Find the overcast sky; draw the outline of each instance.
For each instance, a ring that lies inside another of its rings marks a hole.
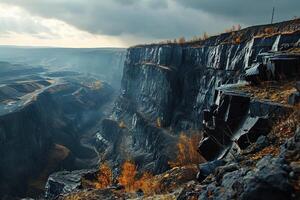
[[[214,34],[222,32],[233,25],[239,24],[243,27],[252,25],[269,23],[271,19],[272,6],[275,6],[275,21],[288,20],[300,15],[300,0],[0,0],[0,45],[52,46],[69,47],[127,47],[131,45],[176,38],[183,36],[191,39],[193,36],[202,35],[204,31],[210,34]]]

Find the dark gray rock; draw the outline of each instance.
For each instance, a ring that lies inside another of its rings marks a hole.
[[[213,161],[205,163],[199,165],[199,173],[197,175],[197,179],[200,181],[204,180],[206,177],[214,172],[216,168],[226,164],[226,162],[222,160],[216,160],[214,161]]]
[[[296,88],[299,93],[300,91],[300,81],[297,81],[296,84]]]
[[[254,117],[256,118],[247,117],[247,118],[239,131],[238,130],[236,135],[235,133],[235,138],[237,139],[237,143],[238,145],[241,149],[245,149],[250,145],[253,143],[255,143],[259,137],[263,136],[268,134],[271,128],[270,120],[268,118]],[[250,120],[250,123],[246,123],[249,122]]]
[[[292,187],[288,179],[288,173],[282,169],[281,165],[277,163],[279,161],[268,156],[264,157],[256,166],[258,168],[254,171],[250,172],[243,178],[245,182],[244,183],[244,191],[242,195],[241,194],[241,199],[279,199],[277,200],[284,199],[291,199]]]
[[[293,137],[286,142],[281,148],[281,153],[277,156],[274,157],[269,155],[265,156],[261,159],[252,167],[248,166],[244,163],[241,167],[236,164],[234,159],[227,161],[227,164],[216,169],[214,174],[215,178],[211,179],[207,186],[203,187],[203,191],[199,195],[199,200],[208,199],[215,199],[219,200],[228,199],[255,200],[276,199],[274,200],[289,199],[295,199],[300,198],[294,192],[292,182],[290,181],[297,179],[300,173],[300,166],[297,155],[298,157],[300,154],[300,129],[298,128]],[[258,140],[265,144],[265,139],[262,137]],[[287,158],[294,160],[290,163],[285,159]]]
[[[260,149],[261,149],[269,145],[269,142],[267,137],[263,135],[261,136],[258,138],[257,137],[256,144]]]
[[[262,149],[268,146],[269,145],[269,141],[267,137],[268,136],[261,135],[263,136],[260,136],[257,140],[255,144],[256,144],[258,150]]]
[[[209,184],[205,190],[200,194],[199,199],[203,200],[212,199],[221,200],[225,200],[234,199],[236,196],[236,190],[241,191],[243,190],[243,183],[241,182],[241,178],[248,172],[244,169],[239,169],[241,170],[231,172],[224,175],[221,185],[217,186],[217,184],[215,183]]]
[[[288,97],[288,103],[291,105],[295,105],[300,102],[300,92],[298,91],[293,93]]]
[[[223,176],[220,178],[219,183],[216,182],[209,185],[204,192],[201,193],[199,199],[208,199],[209,196],[215,199],[241,199],[246,200],[251,199],[255,200],[274,199],[278,200],[283,199],[290,199],[292,192],[292,187],[288,179],[288,173],[282,169],[277,160],[270,157],[266,157],[257,164],[255,169],[253,170],[244,167],[239,169],[235,166],[236,167],[230,167],[228,171],[225,170]],[[223,170],[227,168],[224,166]]]
[[[289,108],[277,103],[260,101],[258,100],[252,100],[250,103],[250,116],[253,117],[270,117],[279,116],[287,114],[290,110]]]
[[[45,195],[46,198],[50,199],[64,194],[69,193],[78,189],[81,187],[81,178],[86,175],[91,173],[95,173],[97,171],[95,170],[76,170],[78,171],[73,171],[71,172],[67,171],[63,171],[52,174],[48,179],[45,189],[46,190]]]
[[[223,177],[226,173],[229,173],[237,170],[241,167],[236,163],[232,163],[224,166],[220,166],[216,168],[214,176],[215,174],[216,178],[216,182],[217,180],[219,183],[220,179],[221,181]]]
[[[263,81],[272,80],[283,80],[295,78],[300,75],[299,66],[300,59],[300,55],[296,54],[293,54],[285,52],[280,52],[276,51],[276,52],[263,53],[258,55],[258,57],[261,57],[261,61],[256,60],[257,62],[253,64],[250,68],[246,70],[245,75],[245,79],[253,84],[259,84]]]

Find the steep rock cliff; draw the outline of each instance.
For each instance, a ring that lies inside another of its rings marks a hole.
[[[241,75],[255,60],[260,52],[283,50],[299,47],[300,30],[300,20],[295,20],[276,24],[251,27],[236,32],[226,33],[201,41],[182,44],[158,44],[137,46],[128,49],[122,81],[121,94],[116,103],[113,114],[109,120],[104,121],[102,135],[105,141],[102,146],[111,146],[106,153],[106,159],[112,160],[114,164],[119,165],[125,160],[134,160],[139,168],[159,173],[168,169],[168,161],[174,159],[176,152],[176,146],[178,135],[182,131],[187,133],[191,130],[199,130],[202,125],[202,111],[215,101],[215,88],[223,84],[236,83],[242,79]],[[268,30],[273,30],[270,34]]]

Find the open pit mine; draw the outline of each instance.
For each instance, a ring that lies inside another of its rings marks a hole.
[[[178,43],[172,42],[135,46],[127,49],[120,90],[114,93],[109,85],[94,78],[68,72],[63,73],[50,73],[37,68],[39,76],[31,77],[30,81],[21,79],[3,82],[0,88],[0,161],[6,165],[0,165],[0,194],[8,199],[14,199],[15,194],[30,196],[35,189],[41,191],[36,199],[70,200],[85,199],[89,200],[134,199],[222,200],[227,199],[257,200],[268,199],[276,200],[289,199],[300,199],[300,20],[292,20],[273,24],[255,26],[210,37],[196,41]],[[27,175],[23,176],[25,170]]]

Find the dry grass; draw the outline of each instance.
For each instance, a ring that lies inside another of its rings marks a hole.
[[[74,200],[87,199],[91,200],[98,199],[102,199],[108,195],[110,200],[112,196],[117,196],[116,200],[117,199],[135,199],[137,196],[136,192],[140,190],[143,191],[143,199],[176,199],[180,193],[177,192],[181,188],[186,186],[191,181],[196,181],[196,175],[198,171],[197,165],[192,165],[181,167],[176,167],[168,171],[161,174],[155,176],[148,172],[144,172],[143,174],[139,175],[136,165],[132,161],[127,161],[122,165],[121,173],[118,179],[119,184],[125,187],[124,189],[104,188],[88,187],[90,188],[82,187],[86,189],[84,190],[74,192],[60,198],[60,200]]]
[[[179,39],[160,41],[162,42],[155,43],[136,45],[129,48],[135,48],[139,47],[157,45],[157,44],[164,45],[171,45],[178,44],[182,45],[186,44],[190,44],[194,47],[198,47],[202,45],[201,44],[197,44],[195,43],[200,43],[208,39],[224,34],[243,34],[249,32],[249,30],[251,31],[254,27],[243,28],[238,24],[239,25],[234,25],[231,27],[220,33],[213,34],[207,35],[205,32],[203,35],[195,36],[191,39],[184,42],[179,42]],[[258,32],[253,33],[255,38],[272,37],[280,34],[285,35],[292,34],[298,31],[299,31],[299,18],[294,18],[294,19],[287,23],[282,24],[283,26],[284,27],[280,26],[280,23],[276,24],[263,25],[261,28],[259,27]],[[238,44],[245,41],[249,40],[249,38],[247,37],[243,37],[243,35],[240,35],[240,38],[233,37],[230,37],[230,41],[223,41],[224,44]]]
[[[124,191],[120,190],[109,189],[106,189],[102,190],[83,190],[78,192],[74,192],[62,197],[58,198],[58,200],[94,200],[109,199],[113,200],[124,199],[129,199],[124,195]]]
[[[288,52],[293,53],[299,54],[300,52],[300,48],[298,47],[296,48],[292,48],[288,50]]]
[[[256,153],[252,155],[251,155],[250,159],[254,160],[255,161],[256,161],[262,158],[267,155],[270,155],[275,156],[279,155],[280,151],[280,148],[277,146],[269,146]]]
[[[177,199],[177,195],[172,193],[171,194],[167,194],[155,195],[150,197],[146,197],[142,199],[144,200],[175,200]],[[139,198],[135,199],[138,200],[138,199],[140,200]]]
[[[119,124],[119,128],[123,129],[127,128],[127,127],[124,121],[122,120]]]
[[[158,175],[154,176],[147,172],[142,174],[141,176],[138,175],[137,168],[134,163],[130,161],[126,161],[123,165],[121,174],[118,179],[119,183],[124,186],[124,189],[116,189],[110,188],[102,189],[90,188],[87,190],[76,191],[65,196],[60,197],[59,200],[80,200],[87,199],[91,200],[102,199],[142,199],[136,195],[136,191],[142,190],[144,194],[143,199],[153,200],[156,199],[161,199],[172,200],[177,198],[182,188],[188,186],[191,181],[196,181],[196,175],[198,171],[197,165],[192,165],[181,167],[176,167],[168,171]],[[192,197],[188,199],[192,199]]]
[[[275,136],[277,139],[278,145],[280,145],[284,143],[285,141],[293,136],[297,128],[300,124],[300,106],[299,104],[293,107],[293,112],[290,114],[278,120],[273,127],[273,128],[270,134],[271,136]]]
[[[112,171],[110,167],[107,163],[104,163],[99,166],[99,169],[97,173],[94,178],[85,179],[87,178],[83,177],[81,180],[81,185],[84,189],[85,188],[104,189],[112,185],[113,180],[113,176]]]
[[[161,128],[162,127],[162,123],[160,118],[157,118],[156,121],[156,126],[157,128]]]
[[[98,183],[97,181],[96,188],[98,189],[102,189],[106,188],[111,185],[113,180],[112,181],[113,177],[112,171],[107,163],[105,163],[100,165],[99,171],[97,175]]]
[[[296,92],[296,88],[294,87],[296,83],[295,81],[292,81],[288,82],[264,82],[263,84],[259,85],[248,85],[239,87],[240,90],[248,94],[249,94],[253,97],[260,100],[269,100],[273,102],[284,104],[288,104],[288,97],[294,92]]]
[[[294,80],[289,82],[280,83],[278,82],[266,82],[265,84],[258,86],[253,86],[249,85],[240,87],[239,89],[246,93],[250,94],[255,98],[262,100],[267,100],[283,104],[288,104],[288,97],[294,92],[296,92],[296,88],[294,87],[296,83]],[[272,130],[270,134],[271,137],[275,137],[278,144],[279,145],[283,144],[288,138],[292,137],[297,127],[300,123],[300,104],[294,106],[290,106],[292,110],[290,113],[282,117],[275,122]]]
[[[286,27],[285,30],[278,30],[278,28],[272,27],[268,27],[266,28],[255,36],[257,38],[267,38],[272,37],[278,35],[287,35],[292,34],[298,31],[299,30],[294,30],[294,29],[291,25],[290,27]]]
[[[197,165],[188,165],[190,166],[176,167],[162,174],[155,176],[154,178],[159,184],[159,189],[157,193],[158,194],[166,194],[176,190],[177,189],[185,185],[189,182],[192,181],[196,181],[196,175],[198,171]]]
[[[237,31],[240,31],[241,29],[241,25],[239,24],[235,25],[233,25],[233,26],[227,29],[225,29],[225,33],[229,33]]]
[[[276,156],[279,154],[280,150],[280,145],[282,145],[285,141],[293,136],[297,128],[300,124],[300,105],[296,105],[298,106],[294,106],[293,111],[288,115],[280,119],[276,122],[275,123],[269,135],[269,137],[273,137],[275,139],[275,143],[273,145],[269,146],[254,154],[251,157],[252,160],[258,160],[265,156],[266,155],[270,154],[271,155]]]
[[[273,142],[274,140],[273,144],[251,155],[250,158],[252,160],[257,161],[267,155],[278,156],[280,152],[280,146],[286,142],[289,138],[293,137],[294,134],[297,128],[300,124],[300,105],[298,105],[293,107],[293,111],[289,114],[288,115],[283,117],[275,122],[271,131],[269,135],[268,136]]]
[[[179,167],[188,165],[193,164],[198,164],[204,162],[205,160],[199,153],[197,150],[198,148],[198,144],[202,136],[201,134],[197,133],[195,133],[189,137],[185,133],[181,133],[179,139],[177,146],[178,150],[177,158],[173,161],[169,162],[170,167],[174,168],[175,167]]]
[[[180,44],[182,44],[186,43],[186,39],[184,37],[180,37],[178,40],[179,45]]]
[[[265,37],[270,37],[280,33],[276,29],[272,27],[268,27],[266,28],[261,32],[254,37],[259,37],[257,38]]]
[[[148,172],[144,172],[139,179],[138,177],[137,179],[137,174],[138,174],[136,165],[132,162],[130,161],[126,161],[123,165],[120,177],[118,179],[119,183],[125,187],[126,192],[130,193],[138,191],[140,188],[144,193],[146,195],[152,195],[156,193],[159,187],[159,183],[155,180],[153,175],[152,174]]]
[[[65,198],[62,199],[67,200],[82,200],[86,198],[87,200],[87,198],[91,200],[94,199],[96,199],[96,197],[94,194],[92,197],[91,193],[85,192],[82,192],[78,193],[70,194],[70,195],[65,197]]]
[[[233,41],[234,44],[240,44],[242,39],[242,37],[238,35],[238,36],[235,37]]]
[[[277,139],[276,142],[278,147],[282,144],[288,139],[292,137],[293,137],[294,134],[296,130],[300,125],[300,104],[299,104],[293,107],[293,111],[290,115],[286,116],[279,120],[277,122],[273,128],[270,135],[275,137]],[[292,151],[288,151],[288,152],[285,156],[286,160],[291,163],[295,161],[299,163],[299,154],[296,153],[296,154]],[[296,180],[292,180],[292,183],[296,192],[300,195],[300,180],[299,175]]]

